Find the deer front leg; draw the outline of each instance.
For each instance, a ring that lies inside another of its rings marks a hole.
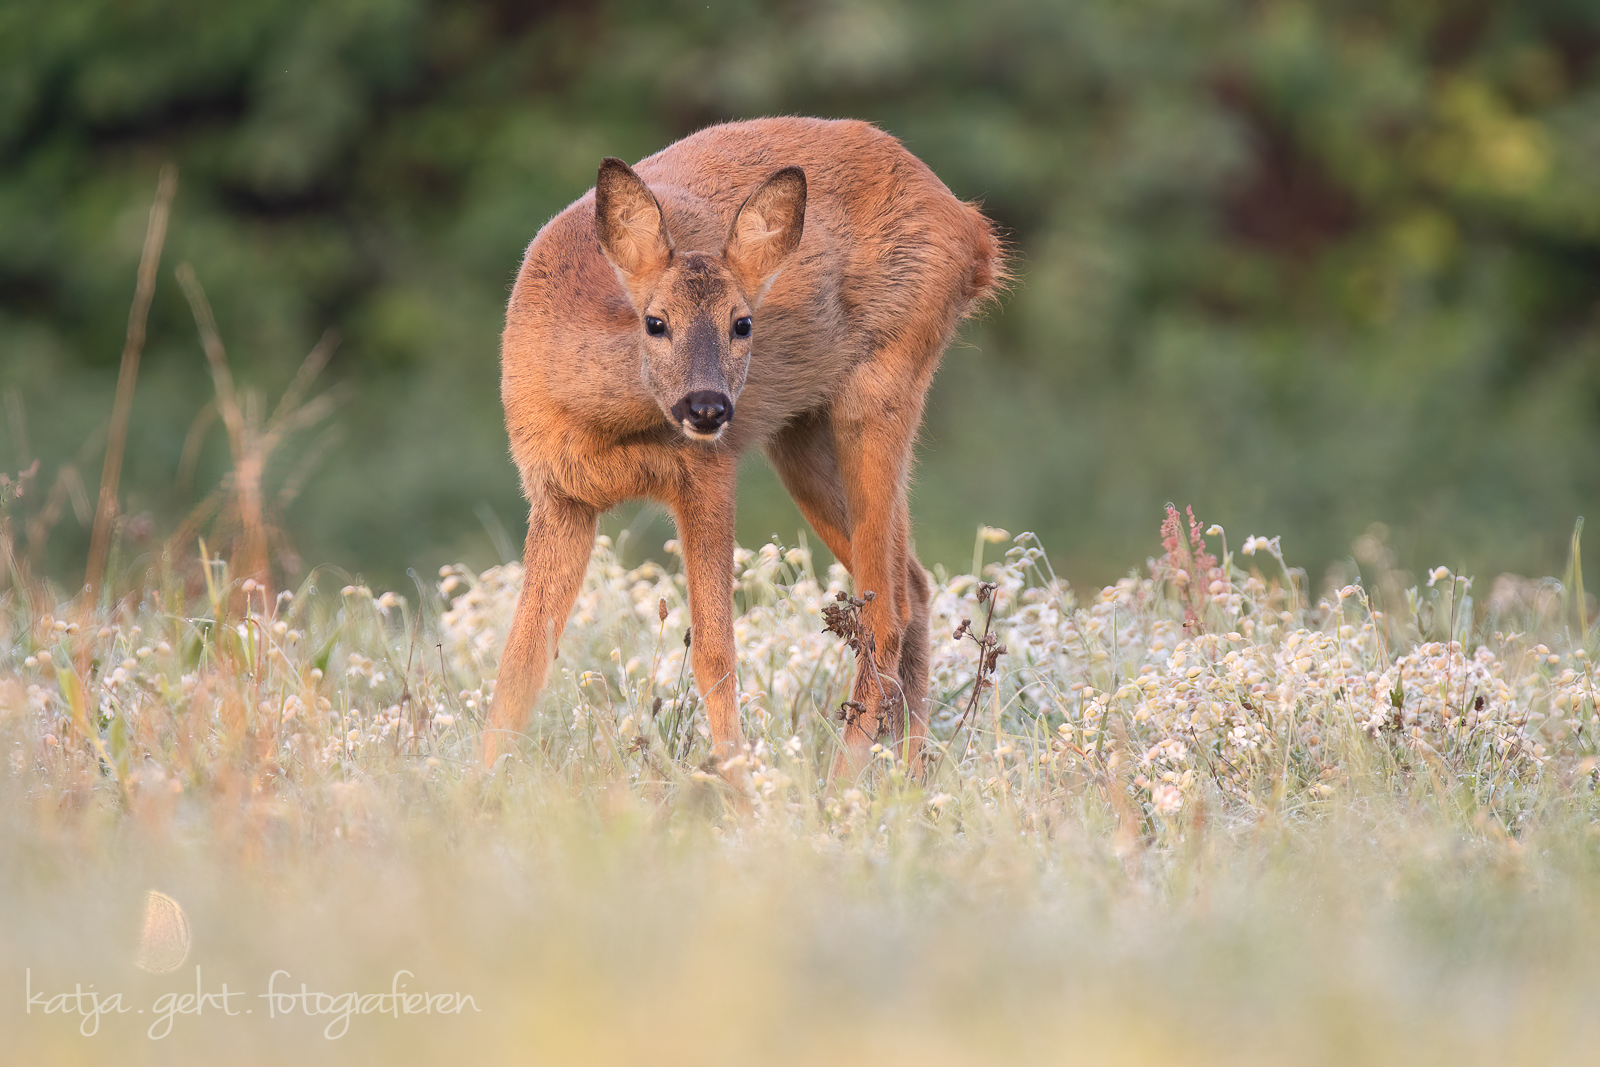
[[[581,584],[597,530],[597,511],[568,499],[540,493],[532,501],[523,564],[523,582],[500,663],[483,746],[485,765],[490,767],[522,729],[546,678],[548,668]]]
[[[734,544],[736,461],[731,455],[717,452],[698,458],[670,502],[676,516],[688,585],[692,631],[690,651],[695,679],[706,707],[714,759],[727,759],[742,750],[743,738],[738,713],[736,667],[732,618],[732,575]]]

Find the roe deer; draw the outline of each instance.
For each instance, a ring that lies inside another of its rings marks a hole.
[[[599,513],[633,497],[669,505],[678,525],[691,609],[693,672],[707,709],[714,756],[725,760],[742,749],[731,617],[737,457],[751,446],[761,446],[812,528],[865,592],[853,701],[835,771],[860,769],[874,740],[888,729],[913,753],[926,735],[931,583],[909,546],[908,466],[929,383],[958,323],[1006,280],[1004,257],[990,224],[974,205],[960,201],[893,137],[864,122],[774,118],[711,126],[630,167],[610,157],[600,165],[596,187],[543,226],[528,248],[509,303],[502,352],[502,393],[511,450],[531,506],[522,587],[503,655],[485,738],[485,761],[493,765],[501,734],[520,730],[541,687],[589,559]]]

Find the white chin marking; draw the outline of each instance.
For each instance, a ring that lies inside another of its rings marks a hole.
[[[680,424],[686,435],[692,440],[704,442],[715,442],[721,437],[726,428],[726,423],[718,427],[716,431],[708,434],[694,429],[686,419]]]

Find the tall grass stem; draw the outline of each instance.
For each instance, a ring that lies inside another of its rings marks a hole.
[[[177,187],[177,169],[168,163],[160,171],[155,198],[151,206],[121,360],[92,533],[85,580],[88,605],[97,602],[108,556],[111,526],[115,517],[122,462],[135,385],[146,332],[149,307],[152,301],[170,213],[170,207]]]

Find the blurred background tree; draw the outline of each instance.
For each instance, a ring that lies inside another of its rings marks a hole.
[[[1283,533],[1286,553],[1317,576],[1374,523],[1384,523],[1403,564],[1558,573],[1575,516],[1600,504],[1600,12],[1593,0],[1346,0],[1326,3],[1169,0],[851,0],[844,2],[397,0],[16,0],[0,9],[0,364],[5,401],[0,468],[44,459],[31,499],[37,567],[77,582],[147,209],[163,162],[176,163],[181,178],[135,403],[122,488],[132,532],[169,533],[229,463],[194,325],[170,268],[187,260],[208,290],[240,383],[274,398],[327,327],[343,336],[327,372],[346,397],[329,430],[294,443],[278,481],[302,486],[283,520],[304,562],[337,564],[387,586],[446,560],[486,564],[519,545],[523,509],[499,418],[497,343],[504,301],[524,247],[542,223],[589,187],[602,155],[637,159],[708,123],[777,112],[862,117],[881,124],[1005,227],[1016,250],[1017,288],[949,353],[929,406],[914,506],[923,558],[965,568],[977,523],[1038,531],[1064,574],[1083,585],[1112,579],[1153,551],[1164,502],[1175,499],[1234,533]],[[793,539],[803,523],[757,458],[742,486],[741,540]],[[659,545],[671,526],[647,511],[612,520],[632,527],[634,551]],[[63,518],[46,532],[46,486]]]

